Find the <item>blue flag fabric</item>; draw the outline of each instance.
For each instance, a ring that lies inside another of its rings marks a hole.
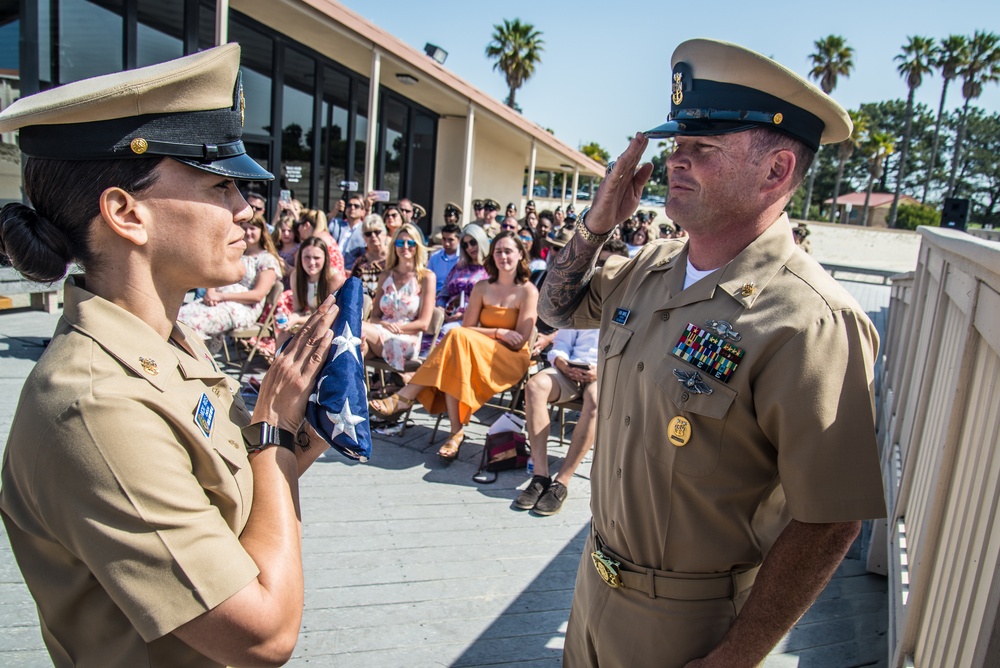
[[[306,418],[319,434],[325,437],[332,447],[351,459],[365,462],[371,457],[372,443],[368,412],[364,362],[361,353],[361,326],[364,298],[363,283],[353,276],[339,290],[336,301],[339,312],[333,324],[334,337],[328,358],[318,377],[315,392],[310,396],[306,411]]]

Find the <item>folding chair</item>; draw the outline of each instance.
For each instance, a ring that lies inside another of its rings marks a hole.
[[[258,349],[262,338],[277,336],[274,324],[276,310],[284,291],[283,285],[280,280],[276,280],[268,295],[265,308],[269,310],[263,321],[249,328],[231,331],[229,335],[235,341],[254,338],[255,341],[246,359],[241,365],[241,369],[238,378],[238,382],[242,382],[242,378],[246,372]]]
[[[573,411],[580,412],[583,407],[583,398],[577,398],[561,403],[550,403],[548,408],[556,410],[558,418],[560,446],[564,446],[567,442],[565,437],[567,424],[566,415],[566,411]],[[574,421],[569,423],[574,425],[578,423]]]

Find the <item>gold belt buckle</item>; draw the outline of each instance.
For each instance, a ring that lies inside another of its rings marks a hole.
[[[623,584],[620,578],[618,569],[620,562],[614,561],[603,554],[601,550],[596,550],[591,554],[594,565],[598,573],[608,586],[612,588],[620,588]]]

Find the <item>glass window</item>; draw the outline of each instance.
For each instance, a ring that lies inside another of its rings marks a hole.
[[[409,114],[409,108],[392,97],[384,96],[382,103],[382,120],[384,130],[379,158],[381,162],[382,176],[380,180],[381,189],[390,191],[390,200],[397,201],[403,194],[410,195],[401,191],[401,169],[406,159],[406,138]]]
[[[19,28],[20,23],[16,13],[13,17],[5,16],[0,10],[0,70],[19,71],[19,37],[20,33]]]
[[[137,0],[138,23],[137,28],[137,68],[168,61],[183,56],[183,26],[184,2],[162,2],[162,0]]]
[[[310,187],[314,139],[313,134],[313,111],[315,72],[315,61],[291,49],[286,49],[284,70],[285,82],[283,87],[281,173],[284,186],[292,191],[292,196],[310,208],[314,206]]]
[[[202,2],[199,7],[198,26],[198,47],[202,50],[215,46],[215,26],[216,2],[214,0],[210,3]]]
[[[355,136],[354,159],[354,173],[352,179],[358,181],[360,187],[364,188],[365,160],[365,155],[367,143],[368,123],[368,105],[369,87],[367,83],[358,83],[354,88],[355,115],[354,120]]]
[[[334,210],[333,203],[345,193],[340,184],[347,179],[348,149],[348,132],[350,80],[348,76],[330,67],[323,67],[323,98],[321,115],[322,133],[320,144],[320,170],[318,182],[318,205],[328,211]]]
[[[16,74],[19,70],[19,59],[18,46],[20,41],[19,20],[6,21],[8,16],[0,14],[0,22],[5,22],[0,28],[0,70],[8,70],[0,73],[0,110],[4,109],[20,96],[20,83]],[[22,201],[20,152],[16,142],[16,132],[0,133],[0,207],[9,202],[18,202]],[[17,7],[14,5],[15,15]]]
[[[271,118],[272,73],[274,44],[272,39],[233,20],[231,15],[229,30],[229,41],[241,44],[241,64],[245,103],[244,134],[270,136],[272,123]]]
[[[102,0],[101,5],[85,0],[58,0],[57,16],[51,18],[58,23],[58,83],[63,84],[94,76],[120,71],[124,68],[123,53],[123,21],[121,0]]]
[[[425,232],[430,233],[432,222],[438,214],[433,201],[433,188],[435,165],[436,130],[437,124],[436,118],[415,108],[412,113],[411,133],[409,147],[408,172],[406,178],[407,196],[415,202],[422,205],[428,211],[428,217],[421,221]]]

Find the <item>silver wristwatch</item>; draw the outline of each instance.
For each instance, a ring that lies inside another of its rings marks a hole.
[[[288,431],[265,422],[250,424],[241,430],[248,454],[259,452],[271,446],[278,446],[286,448],[294,453],[294,434]]]

